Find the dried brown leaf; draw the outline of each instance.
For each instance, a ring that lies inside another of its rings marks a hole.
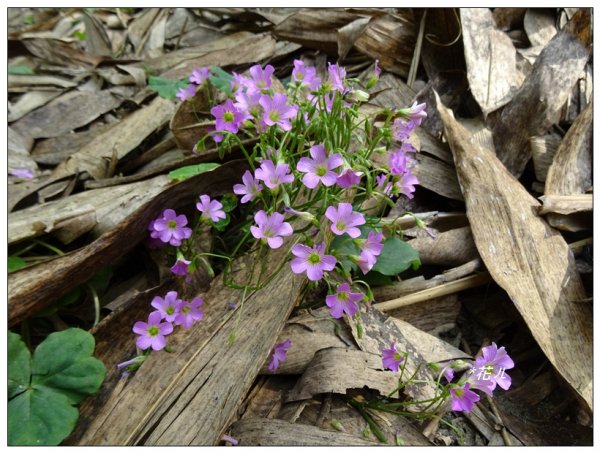
[[[516,51],[510,39],[507,35],[496,28],[491,11],[486,8],[461,8],[460,12],[467,74],[472,94],[480,106],[484,116],[509,102],[519,87],[516,65]]]
[[[459,181],[464,194],[468,216],[477,248],[487,268],[494,279],[509,295],[529,327],[534,337],[552,364],[590,408],[592,404],[592,369],[591,314],[589,308],[576,302],[586,297],[580,277],[576,270],[573,255],[563,238],[537,214],[539,205],[491,152],[473,143],[468,133],[454,118],[438,99],[438,109],[444,122],[447,138],[454,155]]]
[[[537,59],[532,71],[510,103],[489,118],[492,128],[497,155],[513,175],[520,176],[531,156],[528,141],[531,136],[540,135],[546,132],[550,126],[558,121],[561,110],[589,57],[589,50],[579,36],[564,28],[548,44]],[[579,19],[574,17],[573,21]]]
[[[103,114],[120,106],[121,100],[106,91],[93,92],[87,91],[70,91],[55,99],[46,105],[28,114],[13,124],[14,128],[23,135],[27,135],[33,138],[57,137],[88,124]]]
[[[71,156],[54,170],[52,176],[57,177],[86,171],[95,179],[106,177],[109,162],[115,152],[117,159],[121,159],[140,144],[144,139],[156,130],[165,125],[175,111],[174,102],[157,97],[147,106],[136,111],[122,120],[108,131],[99,135],[90,143]]]

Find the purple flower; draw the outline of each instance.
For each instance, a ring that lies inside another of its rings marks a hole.
[[[165,336],[173,332],[173,325],[169,322],[161,322],[162,318],[161,314],[157,311],[150,313],[148,319],[148,323],[140,321],[135,323],[132,330],[135,334],[140,335],[136,340],[136,344],[140,349],[144,350],[150,347],[156,351],[163,349],[166,345],[166,341]]]
[[[490,346],[484,347],[475,359],[473,369],[470,373],[469,381],[473,383],[473,386],[491,395],[496,386],[496,384],[506,391],[511,387],[511,378],[504,371],[514,367],[514,362],[508,355],[504,347],[498,348],[494,341]]]
[[[342,174],[337,177],[336,182],[340,188],[349,188],[360,183],[361,177],[364,172],[355,171],[351,168],[345,170]]]
[[[179,259],[178,257],[175,264],[170,268],[171,272],[177,275],[185,276],[186,275],[188,271],[188,267],[191,262],[183,258]]]
[[[248,86],[248,82],[251,80],[246,77],[242,75],[235,72],[231,72],[233,77],[230,83],[230,87],[233,93],[237,94],[240,90],[241,91],[244,86]]]
[[[356,263],[364,274],[367,274],[373,268],[377,261],[377,257],[367,252],[363,251],[360,255]]]
[[[208,78],[212,75],[210,70],[208,67],[204,67],[199,70],[198,69],[194,69],[191,76],[189,77],[189,81],[198,85],[203,85]]]
[[[264,108],[263,122],[269,126],[278,125],[285,131],[289,131],[291,128],[290,118],[295,118],[298,112],[298,105],[290,106],[286,104],[288,99],[286,95],[282,93],[275,93],[272,99],[270,96],[266,95],[261,96],[259,103]]]
[[[330,309],[331,316],[338,319],[342,317],[344,312],[351,317],[358,312],[358,302],[363,299],[364,295],[361,293],[354,293],[350,292],[351,289],[349,283],[343,283],[342,285],[338,286],[336,294],[326,296],[326,304]]]
[[[381,73],[381,69],[379,66],[379,61],[377,58],[374,63],[374,75],[377,77],[379,77]]]
[[[346,70],[342,67],[336,64],[328,63],[328,81],[332,88],[340,92],[340,93],[344,93],[347,89],[344,85],[344,79],[346,75]]]
[[[286,355],[288,350],[292,344],[290,339],[287,339],[283,342],[275,345],[271,359],[268,367],[271,372],[273,372],[278,368],[280,364],[286,360]]]
[[[267,159],[262,161],[260,166],[261,167],[255,170],[255,178],[258,180],[262,180],[269,189],[276,189],[281,184],[288,183],[292,183],[294,179],[287,164],[279,163],[275,166],[273,162]]]
[[[414,198],[414,193],[416,190],[415,185],[419,183],[417,177],[413,175],[408,171],[400,176],[399,180],[395,184],[396,188],[402,193],[410,199]]]
[[[378,190],[385,195],[389,195],[391,192],[393,187],[392,182],[388,181],[388,177],[386,174],[382,174],[376,177],[377,187]]]
[[[173,322],[178,314],[178,309],[181,299],[178,299],[178,295],[176,291],[170,291],[165,295],[164,299],[159,296],[155,296],[150,305],[159,311],[156,312],[160,313],[161,317],[168,322]]]
[[[416,128],[416,123],[410,119],[402,118],[397,118],[394,122],[392,126],[392,131],[393,135],[397,140],[402,141],[409,139],[411,132]]]
[[[410,120],[414,122],[416,126],[420,125],[423,119],[427,118],[426,107],[426,103],[417,104],[416,100],[409,109],[408,114]]]
[[[367,238],[361,247],[362,252],[372,254],[370,255],[376,256],[380,255],[384,247],[383,242],[383,233],[377,233],[373,231],[369,231]]]
[[[309,280],[316,281],[320,280],[323,276],[323,272],[333,270],[337,262],[336,258],[331,255],[325,255],[325,243],[311,247],[301,244],[296,244],[291,250],[292,254],[296,256],[290,263],[293,272],[299,274],[305,271]]]
[[[399,365],[404,361],[404,356],[398,351],[394,342],[390,343],[390,348],[382,350],[382,362],[384,369],[388,369],[397,372],[399,371]]]
[[[247,84],[249,91],[260,91],[265,90],[270,88],[272,83],[271,78],[274,72],[274,67],[271,65],[267,65],[264,69],[259,65],[253,65],[249,70],[251,78]]]
[[[359,213],[353,213],[352,206],[350,203],[339,203],[337,209],[332,206],[328,207],[324,215],[332,222],[331,229],[336,235],[340,235],[347,233],[350,237],[355,238],[359,237],[361,233],[359,228],[356,226],[365,224],[365,219],[363,215]]]
[[[301,172],[306,173],[303,177],[302,181],[307,188],[314,189],[321,182],[327,187],[331,186],[335,184],[338,176],[333,170],[343,164],[343,159],[340,154],[336,153],[328,157],[323,145],[315,145],[310,148],[310,154],[313,158],[302,157],[297,164],[297,170]]]
[[[401,175],[409,171],[408,160],[407,155],[400,148],[389,154],[389,163],[390,171],[392,175]]]
[[[292,81],[308,86],[312,90],[317,90],[321,82],[320,78],[316,76],[316,68],[310,66],[306,66],[304,62],[300,60],[294,60],[294,69],[292,72]]]
[[[191,98],[195,95],[196,91],[196,87],[194,84],[190,84],[184,88],[180,88],[176,95],[176,97],[180,99],[182,101],[184,101]]]
[[[250,171],[246,170],[242,178],[243,184],[235,184],[233,187],[233,192],[239,195],[243,195],[241,202],[243,204],[248,202],[254,199],[262,189],[264,187],[258,183],[254,178]]]
[[[24,168],[22,169],[10,169],[9,172],[12,175],[19,178],[26,179],[33,179],[34,175],[32,171],[28,169]]]
[[[179,310],[176,317],[174,321],[175,324],[183,326],[183,328],[188,329],[197,321],[201,321],[204,317],[204,313],[199,307],[203,305],[203,301],[201,297],[196,297],[190,302],[183,300],[180,301],[178,308]]]
[[[222,441],[227,442],[234,446],[237,446],[239,442],[238,440],[228,435],[223,435],[221,439]]]
[[[208,195],[200,195],[200,201],[196,205],[197,209],[202,212],[201,217],[206,220],[210,219],[214,222],[218,222],[220,218],[221,219],[225,219],[227,214],[222,210],[223,206],[219,201],[215,200],[211,200]]]
[[[215,128],[219,131],[226,131],[236,134],[239,130],[240,124],[246,119],[246,115],[238,110],[233,103],[231,99],[227,99],[224,104],[215,106],[211,110],[211,114],[215,117],[216,121]]]
[[[235,95],[236,102],[234,104],[237,109],[245,115],[245,119],[250,119],[254,116],[259,116],[259,108],[260,106],[259,101],[261,97],[260,91],[250,92],[239,91]]]
[[[462,388],[458,387],[451,388],[450,393],[452,400],[452,410],[457,411],[461,411],[470,412],[473,408],[475,402],[479,401],[479,397],[474,391],[470,390],[470,386],[469,382],[465,382],[464,386]]]
[[[264,210],[259,210],[254,217],[255,221],[258,226],[251,226],[250,230],[253,236],[257,239],[265,239],[271,249],[275,249],[280,247],[283,243],[283,238],[279,236],[289,236],[294,232],[290,224],[284,221],[284,216],[281,214],[276,212],[268,216]]]
[[[184,226],[187,225],[187,219],[185,215],[182,214],[177,216],[175,211],[171,209],[166,209],[163,213],[162,218],[155,219],[150,225],[152,238],[159,238],[162,242],[167,243],[177,247],[181,245],[181,241],[190,237],[192,233],[191,229]]]

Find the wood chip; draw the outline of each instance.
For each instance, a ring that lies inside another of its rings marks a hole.
[[[492,277],[509,295],[529,327],[534,337],[550,361],[591,410],[592,402],[592,369],[591,314],[589,308],[576,302],[586,297],[580,277],[576,270],[573,255],[563,238],[536,214],[539,205],[491,152],[472,143],[466,130],[456,122],[451,112],[442,105],[438,97],[438,110],[444,122],[447,138],[454,155],[459,179],[465,198],[468,216],[477,248]]]
[[[407,242],[418,252],[422,264],[432,264],[444,266],[459,266],[478,257],[478,253],[474,243],[471,231],[469,227],[463,227],[440,233],[435,238],[425,237],[413,239]]]
[[[8,103],[8,115],[7,119],[9,123],[18,120],[32,111],[46,104],[50,101],[61,95],[63,91],[30,91],[23,94],[14,104]]]
[[[539,212],[541,214],[555,213],[565,215],[574,214],[572,213],[591,211],[593,208],[593,194],[575,194],[573,195],[546,195],[539,198],[543,204]]]

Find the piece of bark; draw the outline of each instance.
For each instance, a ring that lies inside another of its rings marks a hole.
[[[289,16],[279,23],[274,29],[275,36],[290,41],[299,43],[306,47],[322,50],[329,54],[336,55],[338,51],[338,30],[358,19],[358,15],[347,12],[340,9],[329,8],[327,9],[303,9]]]
[[[47,204],[41,209],[36,210],[37,215],[32,213],[31,210],[22,210],[12,214],[9,218],[8,227],[8,245],[12,244],[22,240],[36,237],[59,230],[65,227],[72,231],[67,237],[75,238],[91,230],[97,223],[94,206],[89,204],[72,204],[66,207],[61,206],[61,204],[56,202],[52,202]],[[72,234],[75,229],[79,234]]]
[[[418,252],[421,264],[432,264],[444,266],[459,266],[478,257],[478,253],[474,243],[471,231],[469,227],[464,227],[451,230],[438,234],[436,238],[426,237],[413,239],[407,242]]]
[[[332,430],[325,430],[314,426],[291,423],[285,420],[256,418],[258,419],[244,419],[237,422],[232,426],[232,436],[240,441],[239,445],[258,446],[329,446],[371,446],[382,445],[378,442],[367,440],[363,438]]]
[[[317,310],[313,310],[310,315],[300,315],[290,319],[279,336],[278,344],[289,338],[294,346],[288,350],[286,361],[282,363],[276,371],[277,374],[302,374],[310,364],[316,352],[326,348],[345,348],[353,350],[358,349],[348,326],[342,320],[332,319],[327,307]],[[390,318],[393,323],[416,345],[422,345],[422,356],[428,361],[440,361],[448,358],[461,356],[462,352],[445,342],[415,327],[410,323],[400,319]],[[261,374],[271,374],[265,363],[261,370]]]
[[[509,37],[503,32],[497,29],[491,11],[487,8],[461,8],[460,11],[464,50],[467,69],[467,76],[472,93],[482,110],[484,116],[508,103],[519,88],[516,66],[516,51]]]
[[[442,105],[438,97],[438,109],[445,125],[446,136],[454,155],[458,176],[465,199],[468,216],[477,248],[488,270],[494,279],[509,295],[530,329],[534,337],[551,362],[591,410],[592,378],[589,364],[592,358],[591,323],[589,308],[574,302],[586,298],[580,275],[576,272],[574,257],[564,239],[536,214],[539,205],[491,152],[472,143],[466,130],[456,122],[451,112]]]
[[[411,63],[416,33],[412,11],[408,9],[400,9],[394,14],[387,14],[370,20],[354,44],[358,51],[373,59],[379,60],[380,67],[405,78],[408,73]]]
[[[19,120],[13,123],[13,127],[20,133],[35,138],[44,138],[61,136],[73,130],[86,125],[103,114],[119,106],[121,101],[106,91],[102,91],[95,93],[84,91],[71,91],[55,99],[44,106],[26,115]]]
[[[521,175],[531,157],[528,141],[531,136],[542,135],[559,119],[560,113],[589,57],[590,51],[586,44],[590,24],[585,21],[585,17],[574,17],[572,22],[584,24],[574,32],[567,27],[559,32],[548,44],[537,59],[531,73],[524,82],[519,91],[506,106],[489,117],[493,133],[497,156],[510,172],[517,177]],[[585,10],[580,10],[579,14],[585,16]]]
[[[574,194],[572,195],[545,195],[539,198],[543,204],[539,211],[540,215],[554,213],[562,215],[567,215],[582,212],[591,211],[593,208],[593,194]]]
[[[435,397],[436,391],[433,374],[429,368],[422,366],[427,360],[422,356],[421,349],[426,345],[414,343],[414,339],[407,336],[405,332],[396,325],[395,320],[381,312],[376,307],[372,307],[365,312],[361,312],[360,321],[353,317],[347,319],[356,342],[363,353],[371,354],[378,359],[378,364],[382,367],[381,358],[382,350],[389,347],[392,343],[396,345],[399,351],[408,353],[403,364],[405,376],[413,376],[418,383],[408,381],[402,390],[403,394],[414,402],[421,401],[420,403],[409,406],[405,410],[418,412],[424,410],[427,405],[424,401],[428,401]],[[396,376],[391,390],[384,390],[377,388],[381,393],[390,394],[399,384]],[[362,326],[362,334],[358,333],[358,321]],[[362,384],[363,379],[356,379]],[[368,388],[374,388],[367,383]],[[357,370],[360,365],[356,362]]]
[[[51,177],[55,178],[83,171],[87,172],[95,179],[106,177],[110,161],[114,158],[121,159],[140,144],[146,137],[164,125],[170,119],[176,108],[172,101],[157,97],[148,106],[136,111],[122,120],[108,131],[99,135],[86,146],[82,148],[54,170]]]
[[[285,397],[286,402],[296,401],[310,398],[318,394],[331,392],[344,395],[349,389],[366,387],[378,391],[382,394],[389,394],[399,385],[395,372],[384,371],[379,354],[341,348],[326,348],[316,352],[312,360],[294,388]]]
[[[77,83],[71,80],[65,79],[60,77],[44,75],[23,75],[9,74],[7,78],[8,80],[8,91],[11,92],[13,88],[24,87],[31,89],[35,87],[38,89],[44,89],[44,86],[47,90],[51,87],[70,88],[77,86]],[[18,92],[22,90],[14,90]]]
[[[117,258],[122,256],[147,237],[147,226],[165,206],[176,209],[189,205],[199,192],[211,195],[223,190],[230,190],[232,180],[237,180],[247,164],[238,161],[225,164],[210,173],[201,174],[179,183],[174,182],[155,197],[146,202],[117,226],[105,233],[89,245],[48,262],[39,264],[11,273],[8,278],[8,326],[12,327],[38,311],[54,302],[74,288],[90,279],[101,267],[112,262]]]
[[[78,444],[213,445],[217,444],[259,371],[260,367],[269,354],[279,332],[304,286],[305,278],[294,274],[286,267],[263,288],[251,294],[245,302],[243,317],[238,318],[235,312],[227,308],[226,301],[242,299],[242,291],[225,287],[221,279],[215,280],[208,293],[204,294],[204,320],[186,331],[181,330],[168,337],[173,352],[165,359],[161,354],[152,354],[129,381],[124,394],[113,394],[79,440]],[[286,250],[274,252],[270,270],[280,261]],[[231,332],[235,330],[235,343],[228,347]],[[246,257],[245,263],[248,267],[256,257]]]

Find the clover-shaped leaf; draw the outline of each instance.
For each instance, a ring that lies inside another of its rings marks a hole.
[[[49,335],[47,339],[36,348],[32,360],[28,350],[19,335],[9,332],[9,365],[8,380],[9,392],[8,415],[8,445],[57,445],[70,434],[78,418],[78,410],[72,406],[97,391],[105,377],[105,368],[102,362],[92,357],[95,344],[93,336],[84,330],[73,328]]]
[[[377,258],[377,262],[373,268],[373,270],[388,276],[392,276],[396,275],[412,266],[416,270],[421,264],[418,254],[415,249],[405,242],[395,237],[385,239],[383,249],[381,253]]]

